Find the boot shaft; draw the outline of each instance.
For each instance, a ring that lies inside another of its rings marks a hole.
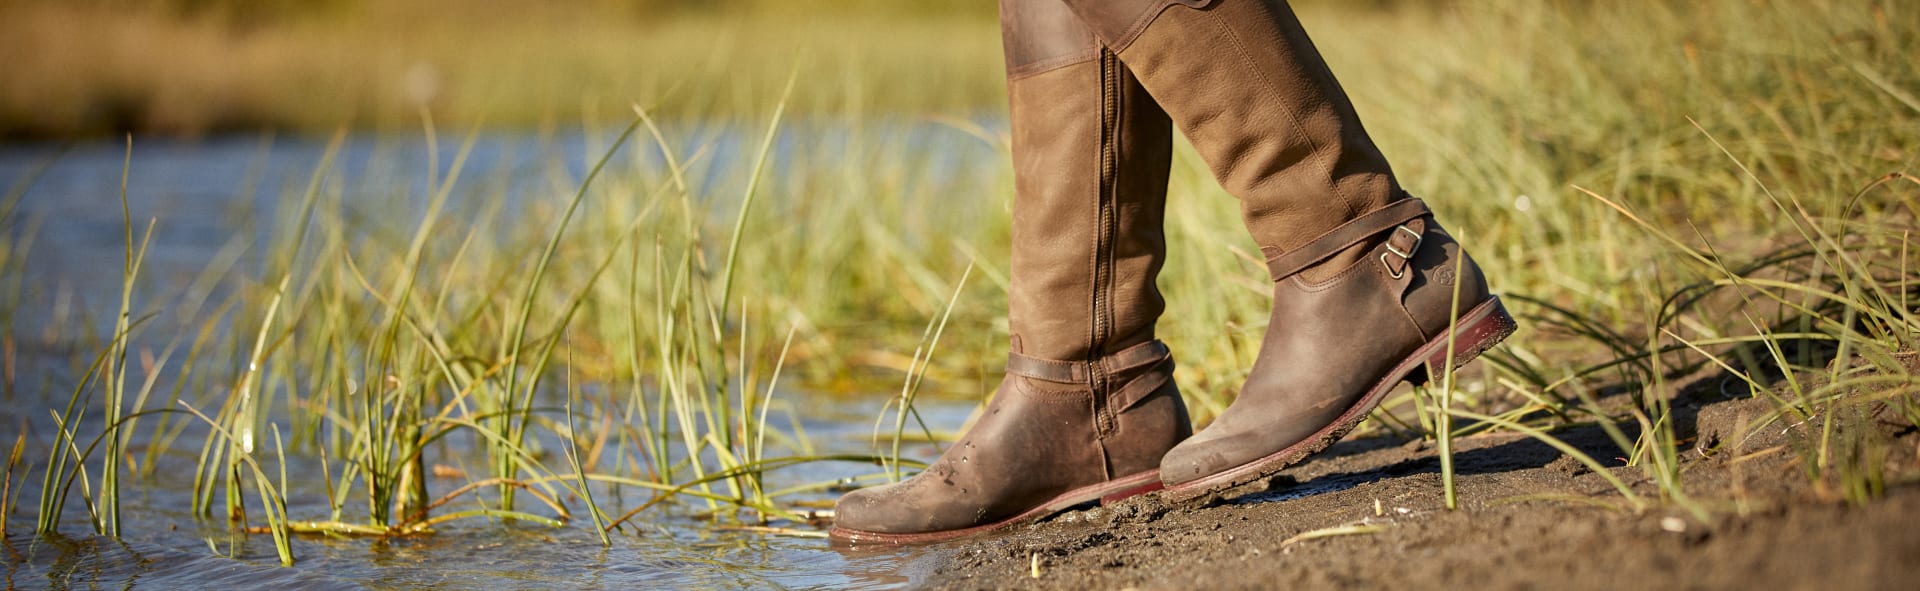
[[[1087,362],[1154,339],[1153,325],[1165,307],[1155,283],[1166,249],[1162,223],[1172,144],[1172,123],[1138,80],[1059,0],[1002,0],[1003,26],[1007,56],[1015,183],[1009,316],[1016,352],[1036,358]]]
[[[1142,84],[1163,105],[1227,191],[1240,200],[1244,223],[1269,259],[1301,247],[1325,230],[1404,198],[1386,160],[1371,140],[1344,92],[1285,0],[1065,0],[1107,46],[1142,77]],[[1370,245],[1361,245],[1308,275],[1329,274],[1357,262]]]

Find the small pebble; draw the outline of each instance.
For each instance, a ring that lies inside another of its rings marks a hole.
[[[1669,532],[1678,533],[1684,533],[1687,529],[1687,524],[1682,518],[1668,516],[1661,519],[1660,524],[1661,529]]]

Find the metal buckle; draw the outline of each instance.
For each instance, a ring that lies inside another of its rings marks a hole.
[[[1404,225],[1400,225],[1395,228],[1395,232],[1405,232],[1413,236],[1414,242],[1404,252],[1394,246],[1391,242],[1391,236],[1384,244],[1387,252],[1381,253],[1379,260],[1388,271],[1391,278],[1396,280],[1401,279],[1405,276],[1404,270],[1396,271],[1393,265],[1388,262],[1387,255],[1390,253],[1406,261],[1410,261],[1421,245],[1424,239],[1424,235]]]

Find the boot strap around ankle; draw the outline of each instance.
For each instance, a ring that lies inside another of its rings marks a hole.
[[[1091,378],[1091,363],[1083,361],[1062,361],[1036,358],[1010,352],[1005,371],[1015,375],[1059,383],[1086,384]],[[1170,357],[1170,349],[1159,340],[1152,340],[1120,351],[1100,359],[1108,373],[1121,373],[1131,369],[1151,364]]]
[[[1143,367],[1165,364],[1166,370],[1157,372],[1151,372],[1125,380],[1108,395],[1110,407],[1115,412],[1125,411],[1158,388],[1171,378],[1171,353],[1169,348],[1160,340],[1153,340],[1118,351],[1099,360],[1109,375],[1121,375]],[[1057,383],[1090,384],[1092,374],[1091,363],[1083,361],[1062,361],[1036,358],[1010,352],[1005,373]]]
[[[1268,264],[1271,276],[1275,281],[1283,280],[1327,259],[1352,246],[1387,231],[1394,232],[1387,240],[1387,248],[1380,258],[1381,262],[1395,279],[1402,278],[1407,265],[1417,251],[1424,234],[1425,225],[1419,218],[1431,214],[1431,209],[1418,198],[1406,198],[1360,216],[1313,239],[1303,246],[1269,259]]]

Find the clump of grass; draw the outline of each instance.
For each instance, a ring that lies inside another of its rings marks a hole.
[[[525,286],[517,299],[462,298],[457,264],[474,256],[476,229],[447,251],[435,228],[474,136],[463,147],[449,176],[427,184],[432,195],[421,222],[399,257],[373,266],[359,261],[331,162],[345,138],[339,134],[307,184],[296,219],[271,257],[265,288],[219,307],[222,323],[253,329],[247,334],[210,337],[242,362],[212,415],[202,414],[176,390],[173,407],[200,418],[207,428],[193,487],[196,513],[209,516],[217,502],[236,531],[272,534],[283,563],[293,560],[289,533],[412,536],[457,519],[489,518],[564,526],[574,512],[562,498],[583,498],[598,530],[609,533],[635,514],[613,520],[603,509],[594,487],[636,486],[657,492],[644,507],[687,494],[714,508],[726,505],[750,509],[762,525],[770,518],[805,521],[778,498],[827,485],[770,491],[764,473],[813,461],[876,461],[870,456],[818,456],[802,441],[771,426],[769,413],[796,331],[790,327],[769,372],[759,363],[747,320],[769,314],[730,294],[756,242],[748,233],[757,181],[750,181],[733,225],[725,268],[709,269],[703,215],[682,182],[680,216],[669,218],[656,190],[653,204],[623,216],[625,227],[586,272],[555,263],[564,249],[587,244],[568,232],[568,223],[591,197],[620,193],[596,191],[592,182],[643,121],[638,119],[608,147],[574,194],[526,277],[501,267],[484,271]],[[653,292],[659,314],[650,326],[633,314],[622,337],[632,349],[633,403],[640,406],[642,437],[622,429],[628,443],[648,447],[650,468],[595,471],[597,452],[582,454],[581,440],[606,441],[610,422],[594,437],[575,418],[573,369],[594,367],[567,359],[565,399],[558,409],[542,407],[550,389],[541,387],[557,348],[570,341],[603,352],[609,343],[571,329],[579,312],[598,300],[601,279],[646,229],[658,229],[657,264],[676,234],[674,279],[647,286],[636,252],[631,293]],[[114,371],[133,330],[121,327],[55,421],[61,435],[49,460],[40,514],[42,532],[58,528],[67,487],[80,482],[97,526],[111,523],[99,508],[114,506],[119,490],[105,487],[95,502],[86,465],[95,445],[79,446],[78,428],[89,406],[86,396]],[[281,421],[296,425],[320,460],[331,513],[324,519],[296,518],[285,506],[286,477],[272,481],[260,463],[262,434],[271,432],[279,455]],[[494,473],[433,499],[426,486],[425,456],[461,437],[482,451]],[[174,410],[148,408],[144,389],[129,413],[109,410],[102,436],[115,459],[135,417]],[[543,433],[560,441],[572,473],[551,468],[542,461]],[[778,106],[756,157],[755,171],[771,159],[782,110]],[[513,498],[520,493],[532,494],[554,517],[518,510]],[[461,338],[483,324],[493,326],[499,340]],[[184,427],[154,434],[153,446],[170,446]],[[661,360],[660,374],[643,373],[642,355]],[[189,362],[177,383],[212,367]],[[772,454],[773,440],[802,452],[796,455]],[[475,345],[495,343],[499,353],[482,357]],[[649,389],[661,393],[656,406],[645,408]],[[102,468],[117,476],[128,469],[108,462]],[[647,333],[657,334],[657,350],[647,351]],[[364,510],[351,510],[353,498],[364,500]],[[467,497],[479,508],[455,507]],[[431,288],[420,278],[443,278]],[[678,432],[662,425],[674,416]],[[200,352],[209,330],[192,347]]]
[[[128,344],[139,321],[132,319],[132,293],[153,231],[150,223],[140,245],[135,245],[131,215],[127,205],[127,186],[132,153],[132,143],[129,137],[123,162],[120,189],[125,246],[120,305],[110,342],[89,367],[65,405],[63,412],[53,414],[57,433],[43,476],[37,532],[53,533],[75,478],[79,480],[86,496],[93,496],[85,462],[103,438],[106,443],[102,456],[101,485],[98,497],[85,499],[94,531],[113,536],[120,535],[120,463],[128,437],[118,429],[134,417],[126,407],[126,367]],[[103,424],[100,436],[82,450],[77,444],[82,422],[96,379],[105,393]],[[144,402],[148,390],[142,390],[136,403]]]

